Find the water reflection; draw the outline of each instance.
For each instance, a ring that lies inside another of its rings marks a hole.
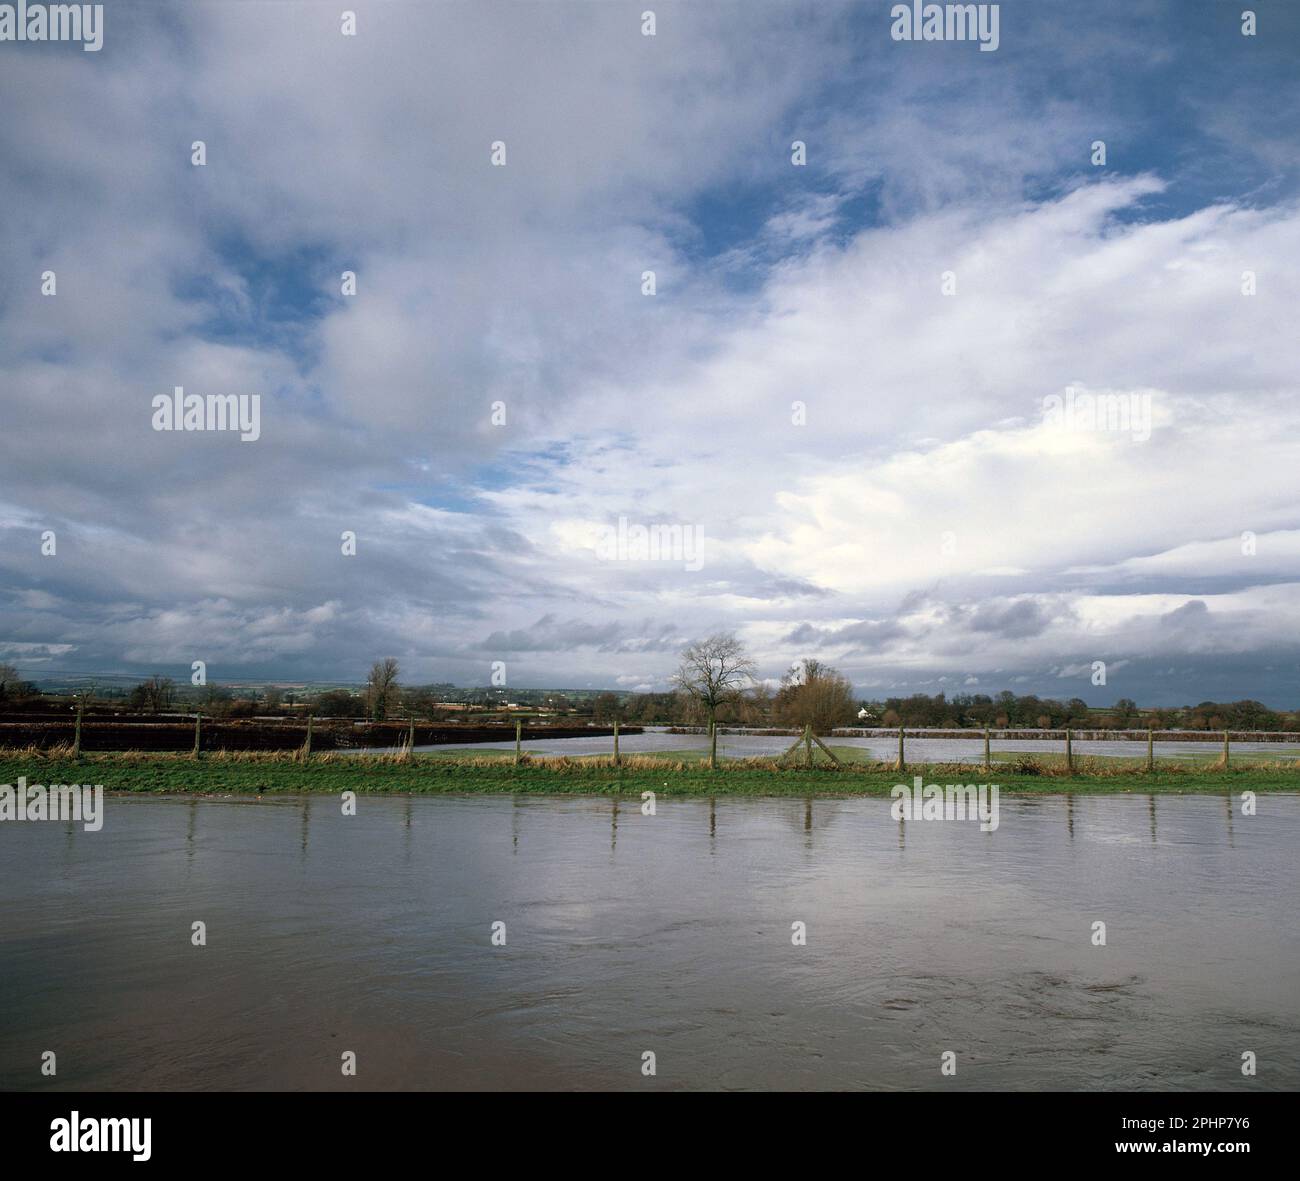
[[[308,847],[309,832],[310,824],[311,802],[314,797],[310,795],[302,796],[301,805],[301,839],[300,848],[303,859],[305,859]]]
[[[329,800],[109,800],[101,833],[55,824],[0,825],[0,881],[10,895],[67,898],[52,928],[48,907],[0,908],[0,955],[7,986],[24,999],[23,1021],[0,1022],[0,1087],[335,1089],[339,1039],[360,1052],[374,1088],[932,1088],[936,1045],[951,1046],[968,1066],[951,1084],[958,1089],[1300,1087],[1300,935],[1292,913],[1299,888],[1300,797],[1264,796],[1259,815],[1243,819],[1229,794],[1160,797],[1141,791],[1110,796],[1002,797],[999,829],[981,834],[977,823],[893,820],[888,799],[659,799],[654,816],[619,798],[367,797],[349,818]],[[29,1064],[52,1043],[69,1048],[55,1083],[35,1077]],[[220,954],[199,954],[181,937],[196,916],[220,937]],[[1239,1075],[1240,1047],[1250,1046],[1270,1068],[1251,1081]],[[487,947],[482,933],[498,918],[509,925],[508,955]],[[639,1052],[662,1046],[656,1080],[639,1075]],[[1092,918],[1106,918],[1109,943],[1102,953],[1088,939]],[[791,919],[809,921],[808,947],[790,946]]]

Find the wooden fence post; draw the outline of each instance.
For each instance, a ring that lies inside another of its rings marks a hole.
[[[905,771],[906,767],[905,760],[905,749],[904,728],[900,724],[898,732],[898,751],[897,770],[900,772]]]
[[[613,748],[614,766],[620,766],[619,736],[619,723],[616,718],[613,723]]]
[[[81,754],[81,746],[82,716],[84,708],[84,703],[79,700],[75,725],[73,752],[74,758],[79,758]]]
[[[1074,767],[1072,749],[1072,735],[1071,730],[1067,727],[1065,732],[1066,750],[1066,758],[1067,770],[1073,771]]]
[[[803,738],[805,749],[805,766],[810,769],[813,765],[811,725],[806,723]]]
[[[1224,742],[1222,760],[1223,767],[1227,768],[1229,764],[1229,731],[1225,729],[1224,734]]]
[[[816,743],[828,757],[836,768],[842,769],[842,764],[839,759],[821,739],[814,734],[811,735],[812,742]]]
[[[1148,733],[1147,758],[1146,768],[1149,773],[1154,770],[1154,754],[1153,731],[1150,727]]]
[[[984,734],[984,770],[987,772],[991,770],[990,732],[986,726]]]
[[[520,764],[521,760],[521,749],[522,719],[516,718],[516,740],[514,762],[516,766]]]
[[[777,761],[778,765],[783,763],[792,756],[797,749],[804,743],[804,735],[800,735],[780,757]]]
[[[193,757],[196,759],[200,758],[201,738],[201,713],[196,713],[195,720],[195,731],[193,753]]]
[[[306,740],[304,750],[305,755],[310,756],[312,750],[313,730],[313,715],[309,713],[307,720]]]

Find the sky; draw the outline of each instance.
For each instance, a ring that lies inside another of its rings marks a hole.
[[[351,3],[356,35],[344,35],[340,3],[105,3],[102,45],[0,42],[0,652],[24,677],[189,675],[200,659],[210,680],[362,680],[374,658],[396,656],[405,682],[527,686],[665,690],[684,644],[719,630],[737,633],[768,680],[810,656],[843,670],[863,697],[1000,691],[1167,705],[1247,697],[1300,708],[1300,5],[1258,0],[1254,36],[1242,35],[1243,1],[1001,2],[998,43],[893,40],[888,2]],[[261,433],[155,430],[155,397],[187,394],[259,396]],[[675,543],[648,557],[635,538],[654,527]],[[1091,422],[1089,404],[1132,414]]]

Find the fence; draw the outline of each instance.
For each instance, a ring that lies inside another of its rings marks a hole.
[[[90,713],[81,718],[71,713],[56,720],[0,722],[0,749],[34,746],[43,749],[66,744],[84,751],[188,751],[195,747],[196,717],[164,721],[95,720]],[[409,720],[379,723],[314,719],[310,723],[311,746],[314,751],[399,747],[414,739],[416,746],[507,741],[515,735],[515,726],[411,725]],[[301,749],[309,736],[308,718],[282,724],[274,723],[218,720],[205,716],[200,725],[201,750],[289,751]],[[522,726],[523,739],[597,737],[612,736],[612,727],[572,727]],[[641,727],[623,727],[621,733],[641,733]]]

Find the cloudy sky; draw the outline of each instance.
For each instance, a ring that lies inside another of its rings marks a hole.
[[[357,679],[376,656],[397,655],[407,680],[486,684],[497,660],[515,685],[663,688],[684,642],[719,629],[737,631],[769,677],[812,655],[846,671],[864,695],[1002,690],[1165,704],[1247,696],[1300,706],[1300,8],[1259,0],[1257,35],[1242,36],[1240,4],[1203,0],[1000,4],[1000,45],[892,41],[889,3],[354,3],[356,36],[342,35],[339,3],[107,3],[103,47],[0,42],[0,656],[34,679],[69,672],[188,677],[191,660],[207,660],[210,679]],[[179,385],[188,393],[261,395],[261,435],[154,431],[152,400]],[[1150,411],[1150,429],[1096,429],[1047,411],[1069,392]],[[695,549],[650,562],[609,547],[617,522],[674,527]]]

